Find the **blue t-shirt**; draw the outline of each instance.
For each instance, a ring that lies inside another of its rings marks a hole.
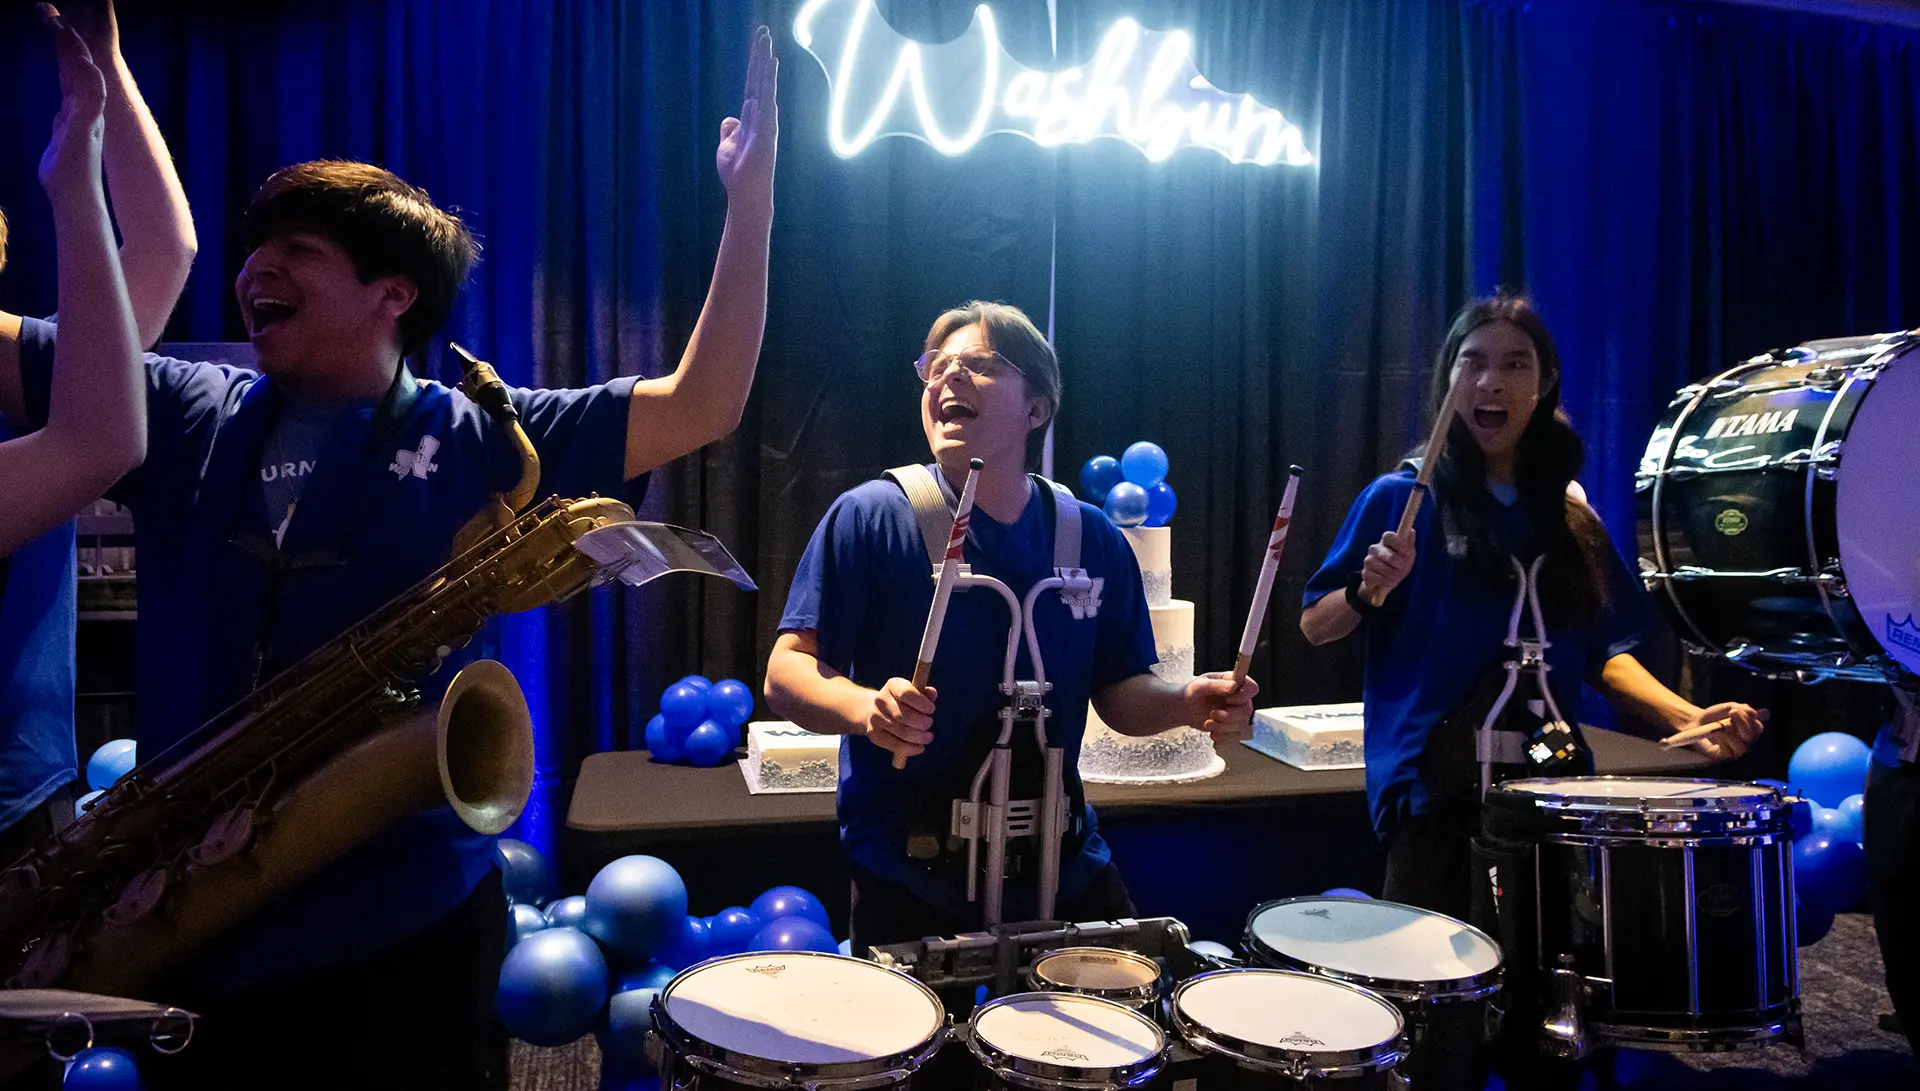
[[[11,827],[78,774],[74,732],[76,581],[73,522],[68,521],[16,550],[0,571],[0,736],[0,831]],[[44,344],[21,345],[22,366],[50,366],[53,346],[50,337]],[[12,436],[5,422],[0,419],[0,442]]]
[[[1426,503],[1417,516],[1415,564],[1410,574],[1365,623],[1364,745],[1370,813],[1377,832],[1385,837],[1399,818],[1428,811],[1432,797],[1419,776],[1419,759],[1434,728],[1469,699],[1487,666],[1500,663],[1516,585],[1497,586],[1451,555],[1432,503]],[[1549,684],[1562,712],[1573,718],[1588,670],[1638,645],[1645,615],[1644,595],[1616,550],[1607,549],[1607,607],[1596,621],[1580,629],[1549,631]],[[1343,590],[1373,544],[1396,525],[1414,484],[1414,472],[1403,470],[1376,478],[1355,502],[1323,564],[1307,583],[1303,607]],[[1530,520],[1522,504],[1500,504],[1500,537],[1524,563],[1537,554]],[[1550,565],[1541,569],[1542,582],[1555,579]],[[1521,634],[1531,632],[1530,622],[1523,620]]]
[[[150,759],[251,691],[256,671],[266,680],[373,612],[449,560],[453,536],[493,493],[517,480],[518,464],[485,412],[457,391],[425,380],[399,418],[376,423],[374,408],[361,407],[334,416],[278,550],[258,471],[262,447],[284,400],[272,380],[248,370],[148,356],[149,444],[146,460],[108,494],[134,510],[140,579],[137,633],[138,733],[143,759]],[[398,822],[221,938],[193,963],[203,985],[223,989],[299,975],[374,954],[437,921],[469,894],[491,866],[492,838],[472,832],[443,807]],[[540,494],[579,497],[594,493],[636,500],[645,481],[623,482],[630,379],[581,390],[512,392],[513,400],[541,460]],[[52,325],[28,319],[21,328],[22,377],[30,416],[43,421],[50,392]],[[471,644],[422,685],[423,700],[436,700],[447,679],[475,654]]]
[[[938,692],[932,744],[900,770],[892,769],[890,753],[859,736],[843,739],[838,807],[842,841],[852,861],[953,914],[969,913],[958,868],[936,868],[904,855],[908,816],[923,793],[953,776],[969,731],[997,731],[1003,663],[1010,619],[1005,599],[991,589],[977,588],[952,595],[929,682]],[[911,504],[900,487],[888,479],[862,484],[839,497],[817,528],[797,568],[779,628],[817,632],[821,661],[871,689],[912,673],[934,590],[928,556]],[[1090,693],[1148,670],[1157,660],[1137,560],[1121,535],[1097,508],[1080,502],[1083,568],[1104,582],[1096,617],[1076,620],[1055,593],[1037,599],[1035,623],[1048,683],[1049,736],[1065,747],[1064,771],[1072,790],[1078,787],[1077,761]],[[963,555],[975,573],[1003,580],[1019,597],[1052,572],[1055,498],[1033,487],[1023,513],[1011,524],[1001,524],[975,507]],[[1089,807],[1083,813],[1087,837],[1079,856],[1061,861],[1061,897],[1074,898],[1111,857]],[[1031,880],[1006,886],[1010,920],[1033,902]],[[1016,679],[1034,678],[1023,640],[1016,663]],[[1030,730],[1013,745],[1034,750]]]

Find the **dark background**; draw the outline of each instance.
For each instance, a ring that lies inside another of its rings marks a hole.
[[[1450,312],[1501,284],[1532,291],[1560,342],[1568,408],[1590,444],[1585,484],[1623,549],[1633,551],[1632,469],[1673,389],[1753,353],[1810,339],[1920,325],[1920,32],[1861,19],[1683,0],[1061,1],[1057,63],[1081,63],[1116,16],[1194,33],[1200,69],[1219,87],[1252,93],[1302,127],[1315,166],[1258,168],[1192,150],[1158,164],[1113,141],[1051,150],[1002,134],[953,159],[911,139],[885,139],[850,161],[826,148],[824,72],[789,36],[796,2],[301,1],[274,5],[122,4],[125,51],[180,164],[202,248],[168,340],[237,339],[235,223],[249,193],[276,166],[320,156],[372,159],[461,211],[483,240],[486,256],[445,332],[493,359],[510,382],[565,387],[672,368],[698,314],[725,210],[711,159],[721,117],[737,110],[750,27],[770,22],[781,59],[782,134],[768,340],[745,423],[735,436],[657,473],[644,515],[714,530],[763,585],[751,596],[714,581],[670,580],[503,622],[489,638],[526,687],[540,727],[544,795],[519,832],[549,846],[567,781],[585,753],[631,745],[666,683],[690,671],[758,681],[793,566],[815,523],[842,489],[924,454],[909,363],[938,311],[973,296],[1012,301],[1052,326],[1065,374],[1057,475],[1072,484],[1085,458],[1151,438],[1171,455],[1177,594],[1198,602],[1201,662],[1230,663],[1268,523],[1291,461],[1309,470],[1255,672],[1271,705],[1358,697],[1359,647],[1307,648],[1296,627],[1298,595],[1359,489],[1421,437],[1420,395]],[[50,225],[33,172],[57,99],[49,52],[24,4],[0,14],[0,87],[13,125],[0,155],[0,199],[15,224],[0,308],[37,315],[53,309]],[[1694,693],[1765,700],[1784,713],[1743,773],[1778,773],[1792,742],[1827,726],[1869,731],[1878,695],[1834,686],[1793,690],[1697,667]],[[1026,63],[1054,64],[1044,2],[996,0],[1002,39]],[[933,42],[960,34],[971,3],[921,0],[880,5],[901,31]],[[1647,658],[1671,679],[1684,664],[1659,633]],[[425,370],[452,378],[437,349]]]

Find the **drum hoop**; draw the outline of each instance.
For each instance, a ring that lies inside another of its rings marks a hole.
[[[864,960],[833,954],[787,951],[780,956],[850,960],[896,976],[914,985],[932,1004],[937,1023],[930,1037],[919,1044],[888,1055],[856,1061],[814,1063],[785,1061],[761,1057],[697,1037],[673,1020],[666,1007],[675,987],[695,972],[732,962],[770,957],[771,952],[754,952],[706,960],[679,972],[654,997],[651,1004],[652,1024],[676,1056],[694,1068],[755,1087],[771,1088],[794,1087],[838,1089],[844,1091],[890,1081],[893,1077],[911,1074],[933,1057],[944,1044],[949,1032],[944,1006],[935,993],[923,983],[899,971]]]
[[[1089,946],[1057,948],[1036,958],[1027,975],[1029,985],[1036,991],[1070,993],[1110,1000],[1129,1007],[1154,1001],[1160,994],[1160,966],[1147,956],[1120,948],[1109,948]],[[1049,960],[1063,955],[1085,955],[1112,958],[1118,956],[1118,960],[1130,962],[1154,973],[1152,979],[1140,985],[1111,988],[1099,988],[1073,984],[1042,976],[1041,965]]]
[[[1223,975],[1252,973],[1327,980],[1316,975],[1275,968],[1246,968],[1210,971],[1185,980],[1173,991],[1168,1008],[1176,1032],[1194,1049],[1221,1055],[1262,1070],[1282,1072],[1297,1078],[1315,1075],[1357,1074],[1390,1068],[1406,1056],[1406,1021],[1397,1005],[1373,990],[1341,982],[1384,1006],[1395,1017],[1396,1033],[1380,1043],[1343,1050],[1305,1050],[1248,1041],[1203,1025],[1184,1011],[1180,1000],[1187,990],[1197,984]]]
[[[1467,1001],[1481,999],[1499,990],[1504,979],[1504,954],[1499,944],[1488,933],[1468,923],[1431,910],[1395,902],[1345,897],[1302,896],[1260,903],[1250,912],[1243,938],[1244,949],[1273,968],[1339,981],[1391,998],[1410,1001]],[[1254,922],[1261,913],[1271,908],[1294,903],[1322,901],[1372,902],[1400,907],[1423,915],[1443,918],[1454,923],[1483,940],[1494,951],[1496,962],[1490,970],[1460,978],[1419,980],[1385,978],[1318,965],[1279,950],[1259,938],[1254,931]]]
[[[1669,814],[1676,813],[1751,814],[1759,810],[1785,810],[1787,806],[1779,790],[1770,786],[1704,778],[1605,775],[1579,778],[1527,778],[1507,781],[1494,785],[1491,792],[1516,800],[1529,801],[1535,809],[1551,812],[1579,811],[1624,814]],[[1521,785],[1548,783],[1552,779],[1571,779],[1585,782],[1653,780],[1715,786],[1731,784],[1749,785],[1757,790],[1755,796],[1663,796],[1650,799],[1636,799],[1624,796],[1584,795],[1550,795],[1522,790]]]
[[[982,1065],[1002,1079],[1024,1086],[1046,1089],[1055,1088],[1090,1091],[1116,1087],[1136,1087],[1153,1079],[1165,1065],[1167,1043],[1165,1033],[1155,1022],[1126,1006],[1086,994],[1053,992],[1014,993],[990,1001],[975,1009],[971,1017],[967,1048]],[[979,1020],[990,1011],[1013,1002],[1039,998],[1100,1005],[1128,1015],[1152,1031],[1159,1048],[1149,1057],[1126,1065],[1099,1067],[1068,1066],[1013,1054],[987,1040],[978,1030]]]

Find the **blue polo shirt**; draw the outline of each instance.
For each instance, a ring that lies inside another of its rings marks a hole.
[[[936,869],[904,853],[909,815],[919,797],[955,774],[968,732],[998,731],[1003,659],[1010,620],[1005,599],[989,588],[953,593],[929,681],[938,693],[931,746],[895,771],[888,752],[860,736],[842,740],[838,810],[842,841],[852,861],[953,914],[968,913],[959,868]],[[796,570],[780,629],[816,631],[822,661],[865,687],[878,688],[890,677],[911,677],[934,590],[927,552],[912,507],[901,488],[890,480],[876,480],[841,494],[817,528]],[[1082,531],[1082,567],[1104,581],[1097,616],[1077,620],[1055,592],[1037,599],[1035,624],[1048,683],[1049,737],[1065,746],[1064,774],[1077,791],[1079,754],[1090,693],[1149,670],[1157,659],[1137,561],[1122,536],[1097,508],[1078,502]],[[963,555],[975,573],[1003,580],[1019,598],[1052,571],[1055,498],[1030,485],[1029,502],[1014,523],[1002,524],[975,507]],[[1111,858],[1088,806],[1083,817],[1088,834],[1079,856],[1061,861],[1061,897],[1074,898]],[[1019,905],[1032,906],[1032,883],[1007,884],[1008,919],[1021,919]],[[1023,639],[1017,658],[1016,679],[1035,677]],[[1035,750],[1030,731],[1015,738],[1015,746]]]
[[[1369,805],[1375,829],[1384,839],[1402,816],[1427,812],[1432,798],[1419,776],[1418,762],[1434,727],[1468,700],[1486,667],[1501,663],[1516,584],[1496,585],[1450,554],[1434,503],[1424,503],[1417,517],[1415,563],[1411,572],[1360,629],[1365,640],[1364,747]],[[1638,645],[1646,614],[1644,595],[1616,550],[1606,549],[1607,605],[1598,620],[1581,628],[1549,630],[1549,684],[1563,713],[1576,719],[1587,671]],[[1409,469],[1377,477],[1357,499],[1325,561],[1306,586],[1303,608],[1344,589],[1353,573],[1360,571],[1367,549],[1397,525],[1416,478]],[[1500,504],[1500,536],[1511,552],[1526,562],[1538,553],[1530,518],[1520,503]],[[1542,567],[1541,581],[1555,579],[1552,567]],[[1523,620],[1522,635],[1531,631],[1530,621]]]
[[[0,570],[0,690],[0,832],[11,827],[78,774],[74,732],[76,585],[73,523],[69,521],[17,549]],[[51,360],[51,342],[30,351]],[[0,442],[12,437],[9,427],[0,419]],[[22,345],[23,362],[29,350]]]
[[[139,573],[138,718],[142,755],[149,759],[250,692],[256,671],[266,680],[367,616],[449,560],[453,536],[492,494],[517,479],[517,463],[485,412],[456,390],[424,380],[404,413],[381,422],[372,406],[338,413],[321,444],[277,551],[273,534],[284,512],[270,517],[260,477],[262,446],[278,418],[282,399],[272,380],[250,370],[148,356],[149,444],[146,461],[108,494],[135,511]],[[466,898],[491,866],[492,837],[472,833],[444,807],[400,821],[225,936],[193,964],[200,983],[216,990],[295,976],[372,955],[433,923]],[[526,430],[541,456],[540,494],[579,497],[595,493],[636,500],[645,480],[624,483],[624,451],[631,378],[581,390],[512,392]],[[28,319],[21,331],[23,380],[31,415],[43,420],[48,400],[53,326]],[[456,669],[475,656],[470,644],[422,686],[423,700],[434,700]]]

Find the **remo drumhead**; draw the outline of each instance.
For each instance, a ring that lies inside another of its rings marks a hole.
[[[1861,402],[1845,441],[1844,458],[1837,477],[1836,527],[1848,594],[1863,620],[1889,656],[1914,673],[1920,674],[1920,628],[1915,615],[1920,609],[1920,504],[1913,483],[1916,420],[1920,420],[1920,341],[1915,341],[1883,364],[1869,396]]]
[[[1302,897],[1271,902],[1256,908],[1247,922],[1247,948],[1263,962],[1297,968],[1356,983],[1393,997],[1484,995],[1498,988],[1502,959],[1498,946],[1486,933],[1443,914],[1393,902],[1337,897]]]
[[[1236,969],[1210,972],[1187,980],[1174,992],[1173,1020],[1190,1045],[1201,1051],[1223,1054],[1262,1067],[1285,1071],[1377,1070],[1391,1067],[1400,1060],[1404,1020],[1398,1009],[1384,998],[1352,985],[1294,971],[1267,969]]]
[[[1126,1007],[1093,997],[1066,993],[1023,993],[995,999],[974,1012],[969,1047],[984,1066],[1011,1083],[1038,1088],[1132,1087],[1149,1081],[1163,1065],[1165,1034],[1150,1020]]]
[[[921,983],[870,962],[849,957],[808,952],[762,952],[709,961],[683,972],[666,986],[655,1003],[669,1025],[661,1027],[670,1039],[692,1039],[734,1055],[796,1065],[836,1065],[913,1054],[940,1034],[945,1014],[937,998]]]

